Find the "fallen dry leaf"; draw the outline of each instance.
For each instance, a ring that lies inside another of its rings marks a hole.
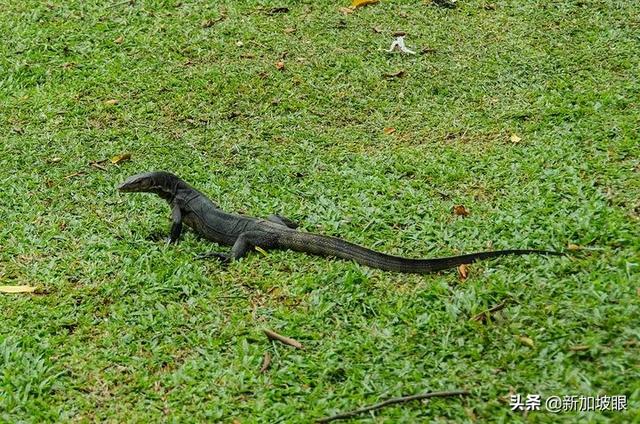
[[[571,251],[575,251],[583,249],[580,246],[576,244],[570,243],[567,245],[567,249]]]
[[[114,43],[118,44],[122,44],[124,40],[124,37],[122,36],[117,37],[114,41]]]
[[[81,171],[64,176],[65,179],[73,178],[79,176],[85,175],[85,172]]]
[[[461,216],[465,217],[469,215],[470,213],[465,207],[464,205],[455,205],[453,208],[453,214],[457,216]]]
[[[108,169],[101,164],[105,162],[106,161],[93,161],[89,163],[89,165],[101,170],[106,171]]]
[[[340,7],[339,10],[342,14],[346,15],[350,14],[354,12],[354,9],[347,7]]]
[[[472,318],[473,321],[482,322],[486,322],[487,318],[493,313],[501,310],[505,308],[508,302],[504,301],[499,304],[489,309],[478,314]]]
[[[123,154],[117,155],[112,157],[111,160],[112,164],[116,164],[116,165],[129,160],[131,159],[131,154],[129,153],[125,153]]]
[[[285,28],[283,32],[286,34],[290,34],[296,32],[296,28],[292,27],[287,27],[289,28]]]
[[[31,293],[35,291],[36,287],[31,286],[27,285],[21,285],[19,286],[0,286],[0,292],[5,293]]]
[[[238,47],[240,47],[244,46],[244,43],[242,41],[238,41],[234,44]]]
[[[518,143],[523,139],[516,134],[512,134],[510,137],[510,141],[513,143]]]
[[[466,264],[462,264],[458,266],[458,273],[461,280],[465,280],[468,278],[469,270],[467,265]]]
[[[420,54],[431,54],[436,52],[437,50],[435,48],[431,48],[427,47],[425,48],[423,48],[420,52]]]
[[[392,127],[387,127],[383,129],[384,134],[389,135],[394,133],[395,131],[396,133],[396,129]]]
[[[115,105],[116,105],[120,102],[116,99],[110,99],[103,102],[105,103],[103,104],[112,106]]]
[[[285,65],[284,61],[278,61],[275,65],[278,70],[284,70],[285,66]]]
[[[279,334],[271,330],[263,329],[263,331],[269,339],[278,341],[284,344],[294,347],[298,349],[303,349],[302,344],[296,340]]]
[[[531,338],[524,336],[518,336],[518,340],[524,345],[529,346],[527,347],[533,348],[534,346],[534,342]]]
[[[355,9],[364,6],[373,4],[378,3],[378,0],[352,0],[352,2],[351,7]]]
[[[388,73],[384,74],[384,77],[389,78],[399,78],[404,76],[406,72],[405,70],[400,70],[392,73]]]
[[[269,352],[265,352],[263,358],[262,364],[261,366],[260,373],[264,373],[265,372],[270,368],[271,362],[271,355]]]

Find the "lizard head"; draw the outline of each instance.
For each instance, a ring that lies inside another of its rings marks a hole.
[[[181,180],[176,176],[168,172],[158,171],[138,174],[130,177],[116,187],[120,192],[148,192],[157,194],[164,198],[173,196],[177,183]]]

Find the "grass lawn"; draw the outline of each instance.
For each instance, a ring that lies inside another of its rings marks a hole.
[[[460,1],[456,9],[439,8],[422,1],[384,1],[343,15],[345,2],[141,0],[105,2],[6,0],[0,8],[0,285],[36,285],[34,294],[0,294],[0,422],[95,421],[130,422],[307,422],[393,397],[430,391],[467,389],[470,396],[404,404],[377,411],[374,422],[629,422],[640,419],[640,13],[635,1]],[[194,261],[194,255],[218,248],[188,232],[178,246],[166,246],[156,235],[168,233],[170,210],[157,196],[116,193],[115,186],[129,175],[151,170],[170,170],[200,189],[225,209],[263,217],[276,212],[301,223],[304,230],[336,236],[398,256],[431,257],[502,248],[578,249],[569,257],[509,257],[472,264],[466,281],[455,270],[423,276],[383,272],[352,263],[283,251],[252,255],[223,269],[216,261]],[[558,395],[627,395],[626,412],[511,412],[509,395]],[[386,54],[395,30],[407,31],[406,44],[419,55]],[[300,351],[266,339],[264,327],[296,339],[306,347]],[[505,307],[482,323],[470,318],[503,302]],[[471,214],[465,218],[452,215],[452,206],[463,204]],[[131,160],[115,165],[104,159],[130,152]],[[272,354],[271,369],[259,373],[264,352]]]

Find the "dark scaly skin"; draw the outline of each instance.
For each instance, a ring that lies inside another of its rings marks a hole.
[[[354,261],[373,268],[406,273],[430,273],[483,259],[507,255],[541,254],[562,255],[561,253],[539,250],[505,250],[481,252],[451,257],[428,259],[412,259],[393,256],[377,252],[348,242],[341,239],[296,230],[297,225],[288,219],[275,215],[262,219],[234,214],[224,212],[203,194],[173,174],[166,172],[152,172],[132,176],[118,186],[118,190],[124,192],[148,192],[157,194],[168,202],[172,209],[172,225],[168,241],[173,244],[179,240],[183,223],[190,227],[203,237],[219,244],[233,246],[229,254],[213,252],[198,256],[201,258],[214,257],[226,262],[239,259],[256,247],[264,249],[287,249],[322,256],[331,256]]]

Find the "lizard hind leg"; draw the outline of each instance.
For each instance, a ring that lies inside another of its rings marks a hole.
[[[216,258],[220,260],[224,263],[240,259],[250,252],[254,246],[257,246],[268,249],[274,245],[273,235],[257,231],[250,231],[240,234],[237,238],[232,247],[230,254],[211,252],[203,254],[197,256],[198,259],[212,258]]]
[[[285,217],[279,216],[281,215],[272,214],[267,217],[267,220],[287,227],[293,229],[297,229],[299,226],[299,224]]]

